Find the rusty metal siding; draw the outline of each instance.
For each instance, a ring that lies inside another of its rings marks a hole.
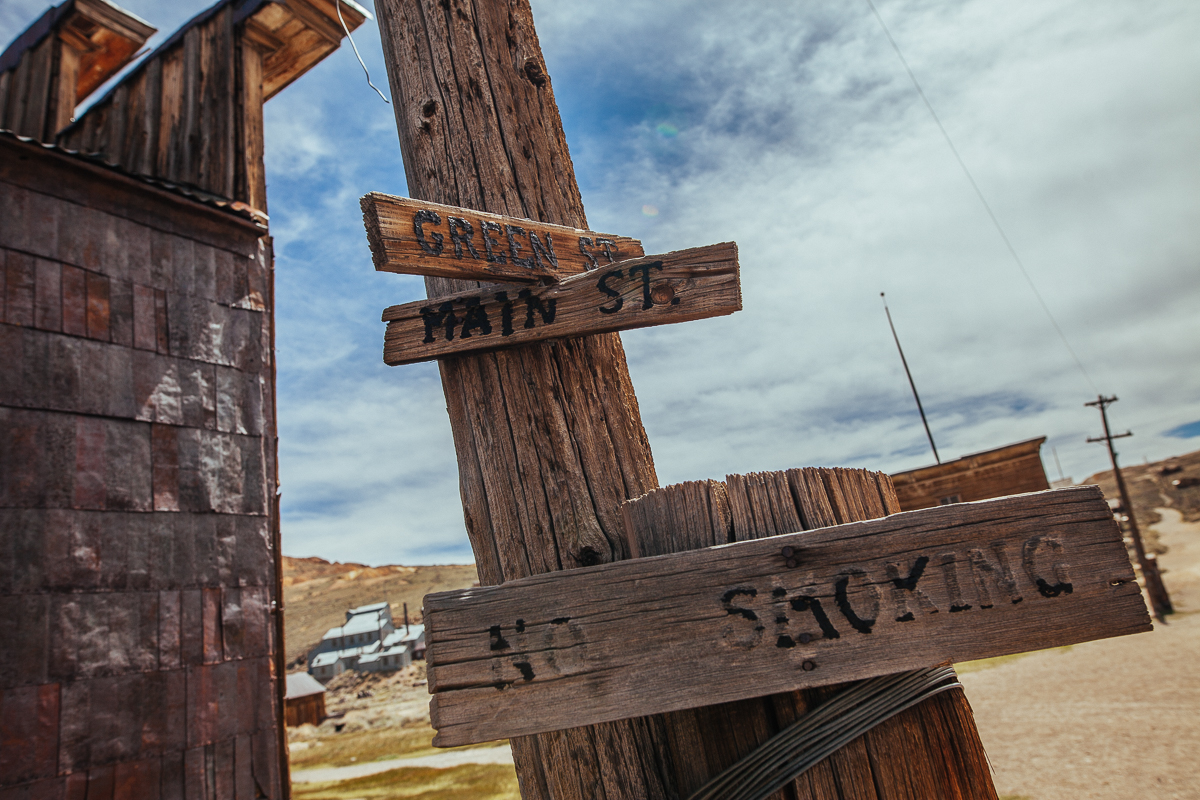
[[[105,796],[149,798],[280,797],[278,680],[274,673],[276,579],[270,520],[275,475],[271,412],[269,252],[260,227],[147,187],[71,167],[67,156],[4,139],[0,154],[0,213],[19,223],[0,226],[0,637],[0,793],[18,789],[32,796]]]

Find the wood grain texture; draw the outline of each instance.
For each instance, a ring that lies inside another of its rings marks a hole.
[[[42,39],[23,53],[17,65],[0,76],[0,126],[44,142],[53,142],[56,134],[70,123],[76,104],[125,65],[154,30],[115,6],[96,0],[77,0],[55,19],[52,27]],[[17,91],[12,97],[8,96],[10,86]]]
[[[657,478],[618,335],[612,333],[441,360],[440,366],[458,459],[465,520],[482,582],[492,584],[527,575],[628,558],[619,506],[657,486]],[[410,195],[418,199],[588,230],[550,80],[547,74],[527,1],[495,2],[380,0],[377,9]],[[525,800],[572,797],[675,798],[661,726],[652,720],[613,723],[512,742],[517,770]],[[475,288],[469,282],[427,277],[427,290],[432,298]]]
[[[631,709],[652,714],[886,674],[952,661],[971,660],[1150,630],[1150,623],[1117,528],[1098,488],[1082,487],[892,515],[887,518],[591,568],[559,576],[532,576],[500,586],[429,595],[425,600],[434,719],[439,744],[456,745],[625,718]],[[753,481],[729,487],[736,539],[739,531],[738,496],[751,497]],[[826,481],[839,483],[849,508],[854,470],[830,470]],[[789,566],[783,547],[794,548],[798,566]]]
[[[736,244],[726,243],[625,261],[591,272],[575,275],[557,284],[524,289],[501,285],[390,307],[383,312],[382,319],[388,323],[384,347],[384,362],[392,366],[543,341],[688,321],[730,314],[742,309]]]
[[[197,19],[170,45],[155,52],[57,136],[58,144],[98,156],[129,171],[192,187],[266,211],[266,194],[263,162],[262,103],[334,51],[344,35],[332,4],[294,0],[286,4],[266,3],[250,20],[236,20],[237,4],[227,4]],[[58,71],[67,78],[73,68],[81,85],[93,81],[100,63],[90,59],[90,51]],[[351,30],[366,19],[357,7],[343,3],[343,14]],[[46,113],[58,120],[66,100],[60,101]],[[272,64],[269,82],[263,71],[265,60]],[[288,30],[278,32],[267,24],[273,21]],[[21,98],[28,98],[29,80],[25,80]],[[46,94],[52,99],[67,96],[62,92]],[[55,127],[47,133],[48,140],[54,140]]]
[[[455,207],[372,192],[363,197],[360,203],[376,270],[466,280],[531,282],[558,280],[620,261],[642,257],[644,253],[640,240]]]

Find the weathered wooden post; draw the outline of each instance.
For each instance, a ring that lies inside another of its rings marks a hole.
[[[482,584],[497,584],[523,576],[628,558],[619,505],[657,486],[657,478],[618,335],[605,334],[441,361],[440,366],[458,459],[465,519]],[[409,189],[413,198],[582,228],[588,227],[564,134],[527,3],[378,0],[377,9]],[[524,798],[605,796],[663,798],[673,795],[661,745],[662,729],[652,721],[632,721],[512,741]],[[430,276],[425,285],[433,298],[473,288],[472,283]]]
[[[524,618],[507,613],[556,580],[539,574],[579,568],[582,579],[639,554],[668,553],[722,543],[722,532],[744,540],[875,517],[897,509],[886,477],[847,471],[798,481],[799,489],[732,476],[727,488],[696,494],[697,506],[676,511],[676,519],[711,516],[707,524],[639,526],[637,506],[622,515],[622,503],[656,489],[657,478],[616,330],[730,313],[740,308],[735,247],[718,245],[661,256],[644,256],[638,242],[589,232],[527,0],[378,0],[377,6],[410,193],[418,204],[371,194],[362,202],[377,267],[424,273],[431,301],[388,308],[387,364],[438,358],[457,451],[466,523],[483,585],[511,584],[517,594],[435,600],[446,626],[432,625],[439,674],[433,710],[443,743],[510,735],[524,798],[683,798],[723,768],[747,754],[826,690],[754,700],[793,683],[764,668],[761,687],[732,668],[711,709],[658,685],[641,706],[636,685],[595,675],[599,660],[583,653],[612,647],[612,638],[593,643],[570,616],[539,607],[540,651]],[[785,790],[784,796],[823,798],[996,798],[968,706],[960,692],[948,692],[902,714]],[[818,516],[804,518],[792,501],[810,491]],[[472,708],[490,710],[493,727],[481,731]],[[519,705],[532,692],[540,699],[537,714]],[[694,485],[655,496],[688,499]],[[846,679],[883,673],[846,669]],[[761,571],[763,552],[746,555]],[[653,572],[655,561],[629,562]],[[899,659],[891,672],[916,663]],[[894,580],[916,584],[911,572]]]

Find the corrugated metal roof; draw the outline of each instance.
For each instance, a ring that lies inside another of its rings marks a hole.
[[[146,184],[209,206],[256,223],[265,230],[269,220],[268,215],[240,201],[232,201],[190,186],[172,183],[136,173],[129,172],[104,160],[101,156],[68,149],[55,144],[45,143],[33,138],[20,135],[10,130],[0,128],[0,138],[18,141],[28,145],[34,145],[49,151],[85,162],[90,165],[103,168],[141,183]]]
[[[412,624],[407,632],[403,628],[399,628],[384,638],[383,643],[384,648],[401,643],[415,642],[424,634],[425,629],[423,624]]]
[[[311,667],[325,666],[334,663],[341,658],[353,658],[373,653],[381,649],[382,645],[378,640],[366,645],[325,652],[319,654],[313,658],[310,664]]]
[[[347,613],[348,618],[359,614],[382,611],[390,606],[385,600],[380,602],[372,603],[348,610]]]
[[[309,674],[302,672],[286,674],[286,694],[285,699],[290,700],[325,693],[325,687]]]

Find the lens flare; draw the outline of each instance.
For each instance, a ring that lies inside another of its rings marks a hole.
[[[679,131],[676,127],[668,123],[661,123],[656,126],[656,130],[661,137],[668,138],[673,138],[678,135]]]
[[[647,204],[642,206],[642,213],[647,216],[653,217],[659,215],[659,210],[656,206]]]

